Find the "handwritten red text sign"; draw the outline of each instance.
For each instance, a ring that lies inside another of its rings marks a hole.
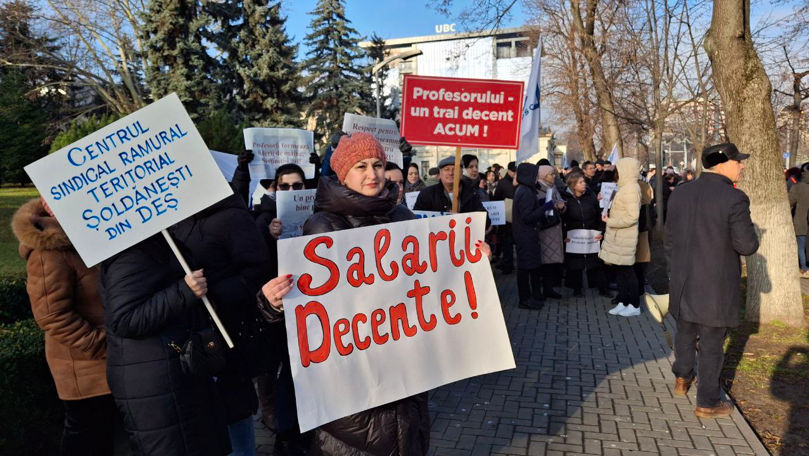
[[[284,299],[287,336],[301,432],[338,418],[413,395],[457,380],[515,367],[496,288],[488,261],[473,245],[484,236],[485,214],[481,212],[409,221],[281,240],[278,244],[279,272],[295,277],[295,287]]]
[[[406,75],[404,79],[401,118],[402,135],[413,144],[518,149],[522,115],[523,83],[514,81],[450,78]]]

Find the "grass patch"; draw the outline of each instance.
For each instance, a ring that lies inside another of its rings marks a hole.
[[[25,264],[18,254],[18,242],[11,230],[10,223],[13,215],[19,207],[27,201],[38,196],[37,190],[33,187],[18,187],[14,188],[0,188],[0,276],[12,275],[17,276],[22,276],[25,272]]]

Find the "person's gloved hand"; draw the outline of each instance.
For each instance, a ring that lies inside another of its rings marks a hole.
[[[553,209],[555,204],[554,203],[553,201],[548,201],[544,203],[543,208],[544,211],[552,210]]]
[[[399,144],[399,149],[402,153],[404,155],[412,155],[412,151],[413,147],[412,146],[405,138],[406,137],[400,137]]]
[[[312,152],[309,157],[309,163],[314,164],[316,168],[320,168],[321,166],[321,158],[316,152]]]
[[[241,170],[245,170],[248,168],[248,164],[254,159],[254,155],[251,149],[246,149],[237,156],[237,168]]]

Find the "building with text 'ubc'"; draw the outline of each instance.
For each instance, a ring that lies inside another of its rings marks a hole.
[[[537,32],[528,27],[509,28],[492,31],[458,33],[454,24],[436,25],[431,35],[385,40],[384,48],[386,57],[417,49],[421,54],[403,61],[397,60],[387,67],[387,74],[381,85],[383,98],[387,100],[387,107],[399,112],[401,105],[401,91],[404,75],[412,75],[521,81],[527,85],[530,76],[533,55],[538,41]],[[422,175],[426,175],[429,167],[435,167],[440,158],[454,153],[454,147],[428,146],[417,146],[413,161],[419,165]],[[464,148],[462,153],[477,154],[481,171],[495,163],[504,166],[515,159],[515,150]],[[546,156],[549,136],[541,138],[536,159]],[[364,48],[370,48],[372,43],[368,41],[359,44]]]

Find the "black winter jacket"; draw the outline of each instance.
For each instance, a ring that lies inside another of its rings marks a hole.
[[[565,209],[562,215],[563,229],[566,238],[568,231],[578,229],[597,230],[603,233],[605,229],[604,223],[601,219],[602,212],[596,195],[588,190],[580,197],[576,198],[569,189],[562,194],[566,202]],[[565,263],[566,267],[572,270],[577,270],[598,267],[600,264],[597,254],[577,254],[565,253]]]
[[[535,269],[541,267],[541,250],[539,236],[539,231],[560,222],[555,210],[551,210],[551,215],[547,214],[543,208],[545,201],[538,198],[538,191],[536,187],[538,168],[535,164],[527,163],[521,163],[517,169],[517,180],[519,185],[515,191],[513,208],[512,231],[514,240],[517,250],[517,269]]]
[[[445,194],[442,182],[427,187],[420,192],[418,197],[414,206],[414,210],[436,211],[443,212],[451,212],[452,208],[452,202]],[[468,179],[461,179],[459,185],[461,189],[459,205],[459,213],[465,213],[479,211],[486,211],[481,201],[477,190]],[[487,212],[486,223],[487,229],[491,223]]]
[[[250,379],[255,368],[255,353],[244,352],[254,347],[248,340],[241,340],[247,332],[245,326],[249,319],[255,317],[255,296],[263,284],[271,278],[267,252],[244,203],[235,194],[182,221],[170,230],[193,270],[202,268],[208,283],[208,295],[235,344],[234,350],[229,351],[230,360],[228,371],[218,376],[217,384],[223,396],[227,411],[228,424],[255,414],[258,405],[254,388]],[[274,347],[266,347],[266,354],[287,349],[284,343]]]
[[[193,332],[210,326],[206,311],[184,281],[184,273],[162,236],[155,235],[103,262],[101,266],[99,292],[105,307],[105,323],[107,332],[108,382],[115,401],[123,415],[130,441],[139,455],[221,455],[229,453],[230,449],[224,413],[211,377],[186,375],[182,371],[177,352],[169,347],[170,342],[181,346]]]
[[[740,255],[752,255],[759,248],[759,240],[750,217],[749,200],[744,192],[733,187],[731,180],[717,173],[703,172],[700,177],[691,183],[677,188],[670,196],[665,231],[664,247],[669,269],[670,311],[675,318],[712,327],[732,327],[738,325],[741,303],[740,288],[741,266]]]
[[[426,392],[342,418],[324,425],[317,429],[310,455],[361,456],[375,455],[396,456],[422,455],[427,453],[429,445],[430,422]],[[321,177],[314,206],[314,213],[303,226],[304,235],[314,234],[412,219],[416,218],[404,205],[396,204],[398,190],[395,183],[388,182],[381,197],[373,198],[361,195],[341,185],[336,179]]]

